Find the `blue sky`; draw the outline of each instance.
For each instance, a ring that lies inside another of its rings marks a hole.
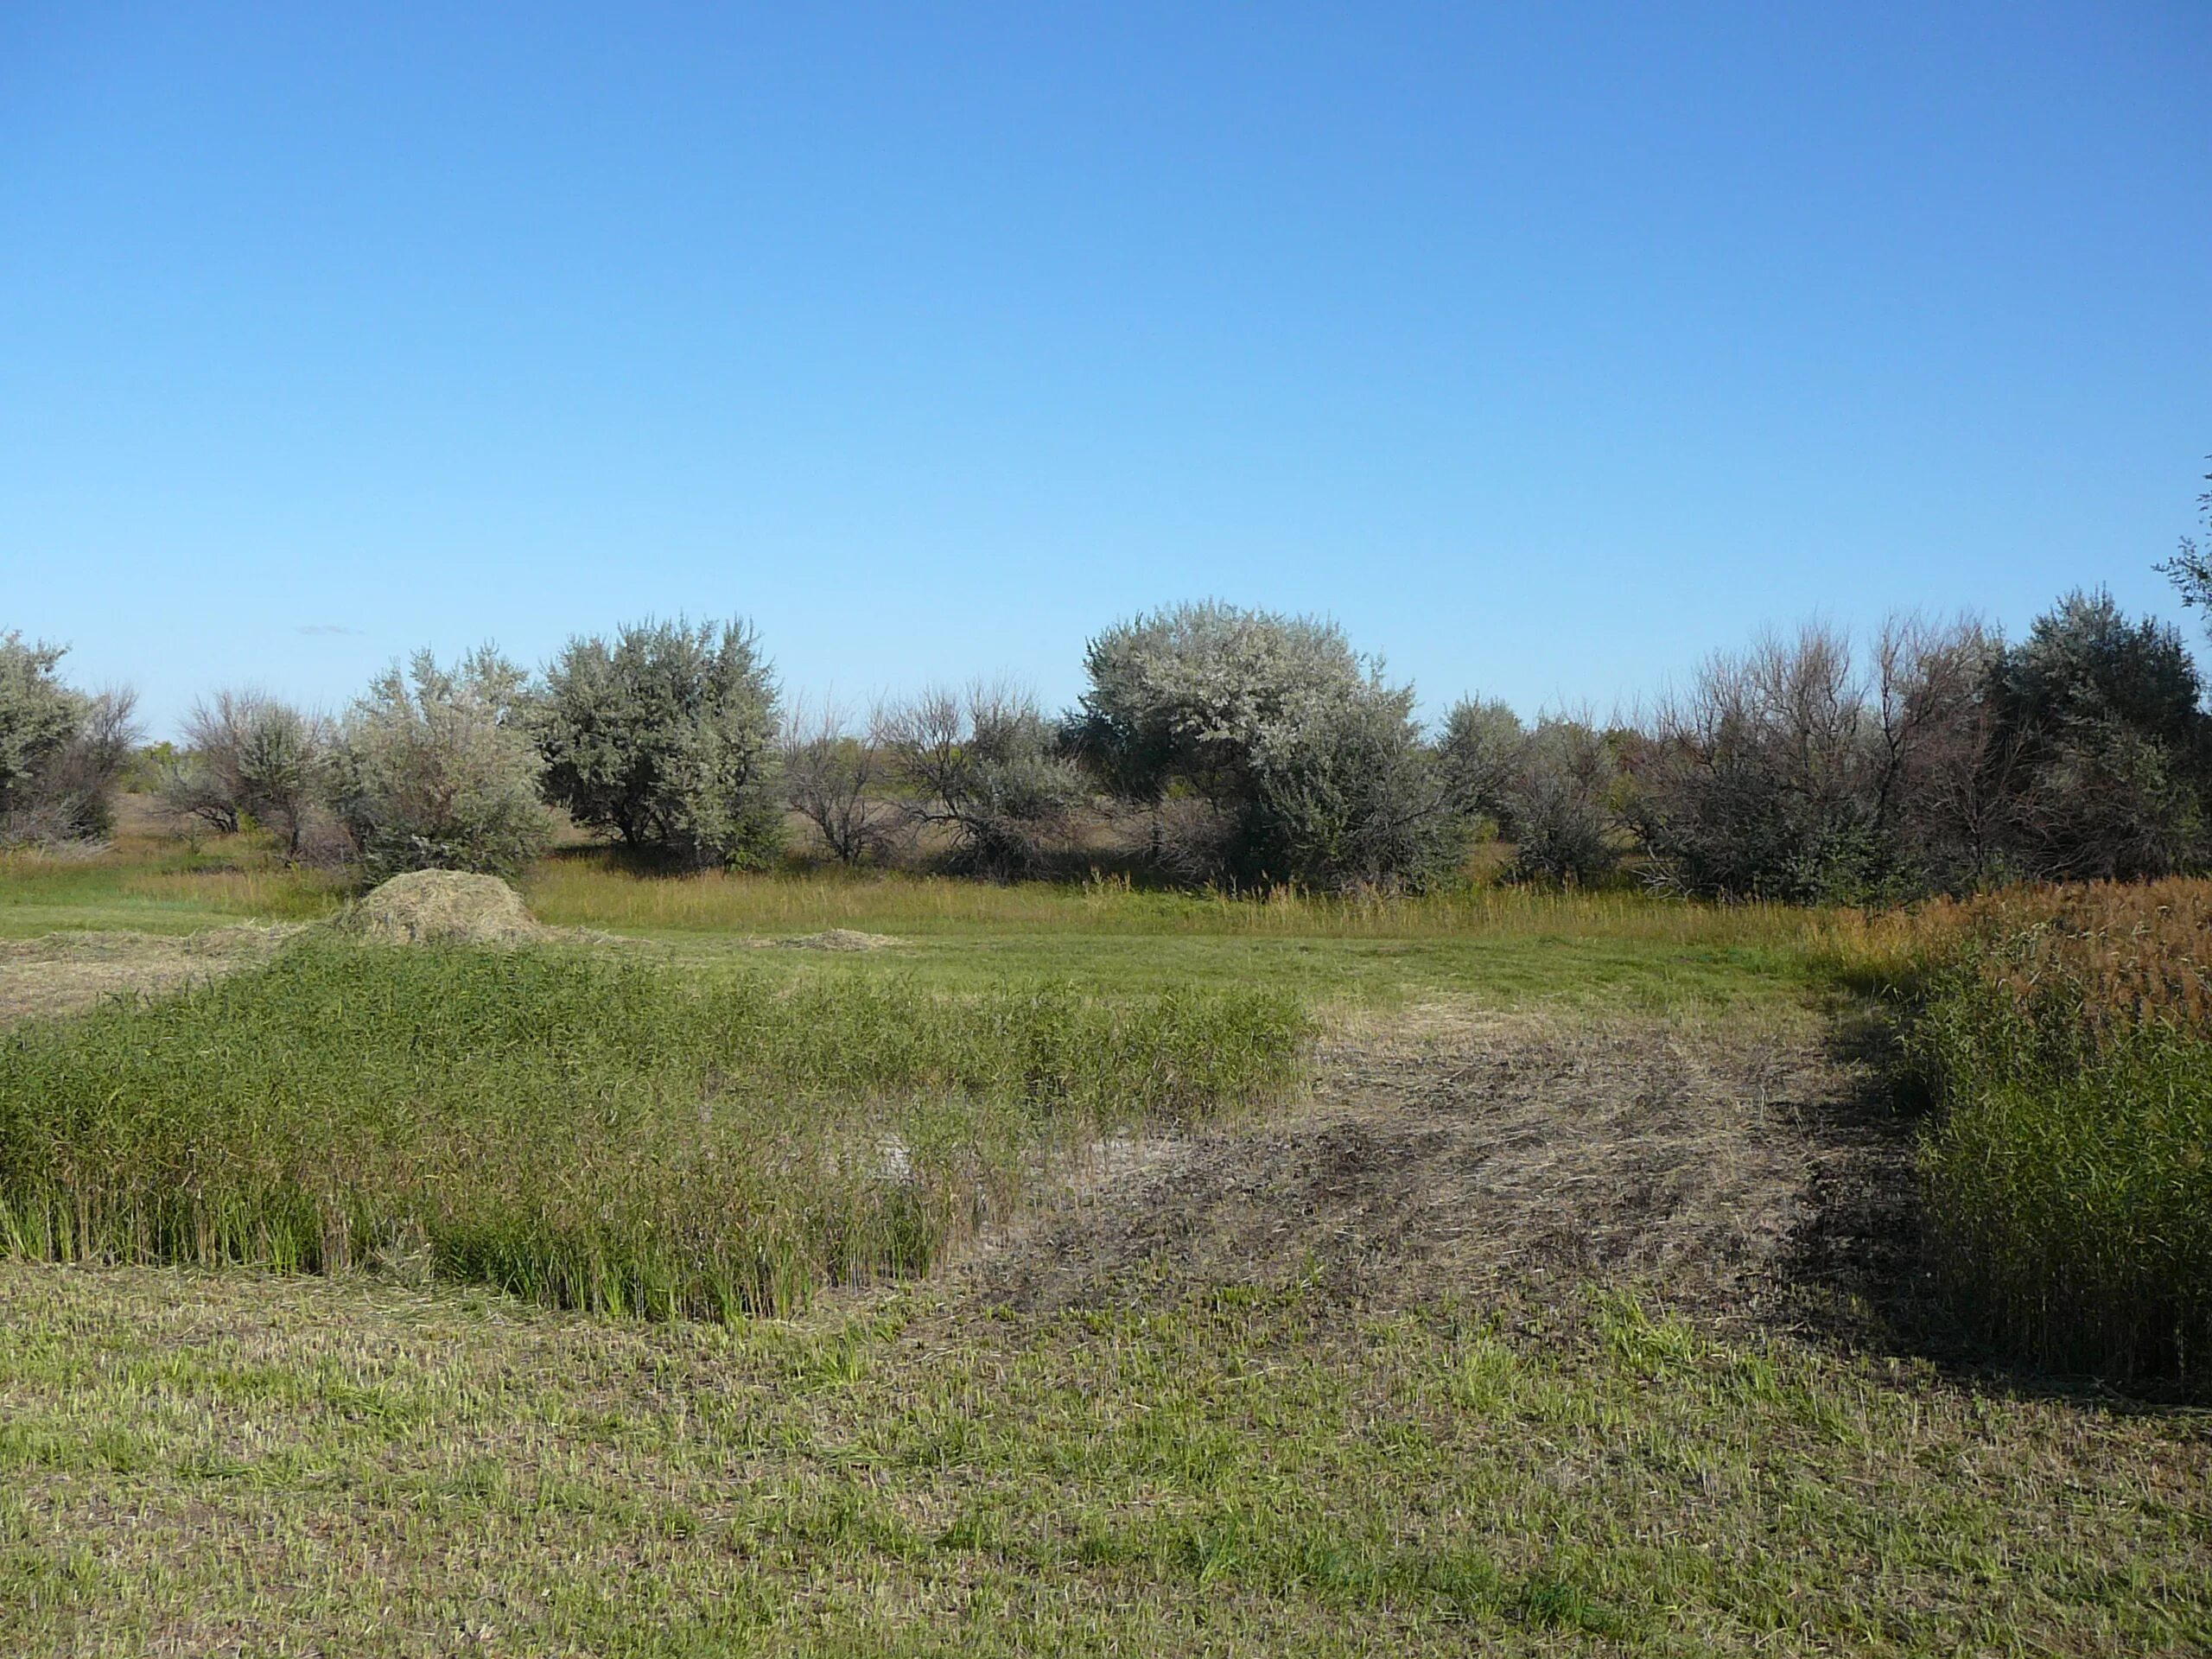
[[[2212,7],[2199,0],[2100,4],[579,7],[39,5],[0,8],[0,625],[73,643],[77,679],[137,683],[158,728],[215,684],[255,683],[335,706],[397,652],[492,639],[533,661],[571,634],[649,613],[752,615],[791,688],[850,693],[1003,671],[1070,701],[1087,635],[1137,608],[1200,595],[1333,615],[1438,709],[1465,690],[1605,709],[1770,622],[1969,607],[2017,630],[2064,588],[2107,582],[2131,609],[2174,610],[2151,565],[2193,525],[2212,417]]]

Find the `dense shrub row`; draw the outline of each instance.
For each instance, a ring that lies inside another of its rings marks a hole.
[[[1911,922],[1925,973],[1907,1039],[1911,1062],[1934,1096],[1937,1112],[1923,1148],[1923,1171],[1936,1263],[1961,1313],[1989,1336],[2042,1365],[2122,1377],[2172,1379],[2199,1393],[2212,1386],[2212,881],[2171,880],[2012,891],[1923,912]]]
[[[1510,875],[1560,883],[1604,880],[1626,862],[1658,886],[1710,897],[1869,903],[2034,880],[2149,879],[2212,864],[2212,732],[2195,662],[2172,628],[2123,616],[2107,594],[2073,594],[2012,642],[1976,624],[1893,623],[1866,647],[1819,626],[1711,658],[1684,689],[1614,725],[1552,716],[1529,726],[1501,702],[1463,701],[1430,736],[1413,716],[1414,696],[1326,621],[1199,602],[1122,621],[1090,642],[1079,706],[1056,720],[1020,690],[982,683],[878,705],[863,721],[785,709],[760,644],[745,624],[645,623],[573,641],[535,677],[486,650],[449,669],[424,656],[387,672],[339,720],[316,720],[258,694],[225,693],[196,710],[157,782],[174,810],[226,829],[257,820],[298,857],[352,860],[367,878],[433,864],[512,874],[547,844],[550,804],[588,828],[683,867],[761,868],[782,855],[789,813],[812,823],[826,855],[852,862],[926,858],[988,877],[1036,874],[1107,830],[1166,879],[1247,887],[1424,888],[1459,874],[1471,839],[1495,831],[1514,845]],[[84,697],[55,679],[56,651],[0,640],[0,833],[94,834],[130,736],[128,697]],[[2212,597],[2205,563],[2189,546],[2168,569],[2191,604]]]
[[[1191,992],[1101,1001],[1046,984],[952,997],[870,976],[790,980],[760,971],[700,981],[652,963],[551,946],[492,953],[316,942],[298,944],[272,964],[152,1005],[121,1006],[0,1039],[0,1249],[45,1259],[268,1265],[310,1271],[381,1263],[599,1311],[712,1316],[792,1307],[816,1285],[917,1270],[1014,1189],[1044,1149],[1149,1118],[1190,1118],[1287,1086],[1301,1068],[1306,1020],[1290,1000],[1253,993]]]

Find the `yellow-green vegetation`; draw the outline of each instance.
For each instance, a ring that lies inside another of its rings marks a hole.
[[[2171,1378],[2200,1391],[2212,1383],[2212,882],[2176,880],[2141,886],[2101,885],[1999,893],[1964,906],[1939,906],[1894,927],[1891,954],[1914,974],[1908,1052],[1939,1108],[1923,1155],[1930,1230],[1940,1267],[1960,1307],[1992,1336],[2043,1365],[2126,1378]]]
[[[497,1299],[334,1281],[12,1269],[0,1275],[0,1649],[91,1658],[162,1652],[692,1656],[753,1654],[2193,1654],[2212,1641],[2212,1443],[2201,1420],[1967,1388],[1908,1363],[1846,1358],[1786,1338],[1726,1337],[1611,1293],[1566,1292],[1544,1310],[1450,1306],[1362,1313],[1299,1286],[1179,1290],[1165,1274],[1130,1305],[1039,1313],[949,1304],[927,1288],[891,1294],[796,1325],[642,1325],[540,1313]]]
[[[586,851],[542,863],[524,885],[537,914],[547,923],[653,938],[693,964],[709,965],[730,940],[847,927],[905,939],[900,965],[945,985],[977,987],[1019,976],[1061,976],[1105,991],[1204,985],[1273,984],[1316,1001],[1392,1001],[1436,994],[1471,995],[1497,1006],[1552,1005],[1707,1012],[1801,1005],[1808,983],[1808,913],[1779,906],[1726,906],[1667,901],[1634,892],[1563,893],[1480,885],[1421,896],[1344,897],[1281,890],[1262,895],[1147,890],[1119,880],[993,884],[963,878],[823,873],[659,878],[632,873],[609,855]]]
[[[963,878],[799,870],[772,874],[640,874],[608,849],[575,849],[539,862],[521,886],[541,922],[653,940],[693,971],[719,972],[732,949],[772,938],[842,928],[897,938],[905,946],[876,965],[953,989],[981,989],[1014,979],[1054,978],[1107,993],[1271,984],[1315,1001],[1391,1001],[1437,994],[1471,995],[1488,1003],[1718,1014],[1796,1009],[1814,980],[1807,942],[1817,937],[1816,913],[1780,906],[1722,906],[1664,899],[1634,892],[1559,893],[1483,884],[1426,896],[1360,899],[1282,892],[1260,896],[1149,891],[1118,880],[996,884]],[[343,884],[314,872],[289,870],[245,837],[219,837],[198,851],[146,838],[92,861],[0,854],[0,938],[86,928],[175,935],[245,920],[319,919],[344,903]],[[775,957],[780,970],[811,971],[818,963]]]
[[[949,1240],[1007,1205],[1027,1166],[1062,1142],[1166,1117],[1192,1117],[1287,1088],[1298,1075],[1306,1018],[1287,998],[1254,991],[1172,992],[1107,1001],[1044,983],[947,996],[890,979],[728,973],[695,982],[655,961],[542,946],[512,950],[392,947],[305,939],[268,966],[201,984],[163,1002],[115,1006],[72,1022],[26,1028],[0,1042],[0,1245],[14,1255],[68,1262],[241,1263],[323,1271],[420,1254],[426,1270],[568,1306],[670,1315],[790,1310],[817,1284],[925,1269]]]
[[[64,930],[126,931],[156,935],[186,934],[241,920],[309,920],[333,913],[344,900],[345,884],[336,877],[288,867],[247,837],[230,836],[204,846],[142,836],[120,842],[113,850],[95,857],[28,850],[0,851],[0,937],[22,938]]]

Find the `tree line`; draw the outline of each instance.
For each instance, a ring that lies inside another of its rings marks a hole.
[[[1510,846],[1510,879],[1584,885],[1629,879],[1707,897],[1870,904],[2026,880],[2150,877],[2212,866],[2212,727],[2197,667],[2176,629],[2122,612],[2103,592],[2068,595],[2016,640],[1976,622],[1894,621],[1863,645],[1822,625],[1713,655],[1685,685],[1627,721],[1521,718],[1502,702],[1465,699],[1427,732],[1413,696],[1328,621],[1201,601],[1122,620],[1089,642],[1078,706],[1056,717],[1020,687],[984,682],[881,702],[857,718],[823,705],[786,707],[756,633],[745,623],[650,620],[575,639],[534,675],[486,648],[450,664],[423,653],[381,674],[341,715],[327,719],[260,692],[223,691],[194,707],[177,745],[142,751],[128,693],[79,691],[60,677],[59,648],[0,638],[0,842],[60,842],[102,835],[130,771],[175,816],[225,832],[257,823],[294,860],[346,866],[365,881],[432,866],[515,874],[549,846],[558,807],[584,828],[676,868],[761,869],[784,858],[793,819],[810,825],[817,855],[850,864],[927,864],[1001,880],[1048,874],[1109,838],[1160,880],[1197,885],[1414,891],[1460,879],[1479,839]],[[2164,569],[2190,605],[2212,604],[2212,564],[2190,543]]]

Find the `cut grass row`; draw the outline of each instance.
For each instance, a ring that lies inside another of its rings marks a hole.
[[[1195,1117],[1292,1087],[1300,1073],[1307,1020],[1294,1001],[1263,992],[1209,991],[1103,1000],[1044,982],[952,996],[878,976],[728,972],[699,981],[657,961],[557,946],[512,951],[390,949],[307,938],[269,964],[155,1003],[113,1006],[73,1021],[24,1027],[0,1041],[0,1245],[23,1257],[69,1262],[245,1263],[316,1272],[371,1262],[486,1284],[549,1303],[615,1313],[720,1317],[793,1308],[817,1286],[925,1270],[950,1241],[1007,1205],[1058,1148],[1150,1120]]]

